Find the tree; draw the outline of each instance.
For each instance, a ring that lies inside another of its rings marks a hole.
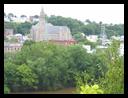
[[[10,17],[14,17],[14,14],[13,13],[9,13],[8,16],[8,17],[12,18]]]
[[[6,86],[8,85],[4,85],[4,94],[9,94],[10,93],[10,89]]]
[[[38,19],[40,17],[37,15],[33,15],[35,16],[33,17]]]
[[[23,64],[24,65],[19,65],[21,66],[17,67],[16,72],[17,81],[16,82],[21,90],[23,89],[24,90],[30,88],[36,88],[36,86],[35,86],[38,82],[36,74],[32,72],[32,71],[27,65]]]
[[[75,34],[74,35],[73,37],[78,41],[80,41],[85,38],[83,36],[80,32]]]
[[[23,45],[25,46],[26,45],[30,46],[31,45],[35,43],[35,41],[31,40],[26,40]]]
[[[14,16],[14,14],[13,13],[9,13],[8,16],[9,20],[12,21],[12,19]]]
[[[26,15],[23,15],[19,16],[23,18],[24,17],[28,17]]]
[[[89,23],[90,25],[91,21],[88,19],[87,18],[85,22]]]
[[[100,84],[104,90],[106,94],[120,94],[124,93],[124,64],[123,60],[124,58],[119,56],[119,50],[118,52],[119,46],[120,43],[117,41],[113,41],[112,45],[104,52],[104,56],[102,56],[102,59],[106,64],[108,68],[108,70],[103,78],[100,79],[101,83],[100,81]]]
[[[22,23],[17,26],[17,32],[23,34],[24,35],[30,33],[30,31],[32,24],[28,22],[24,22],[26,23]]]
[[[9,59],[11,59],[10,56],[6,62],[5,60],[4,69],[4,84],[8,86],[8,89],[9,87],[11,91],[14,90],[14,86],[16,85],[14,85],[16,81],[16,76],[15,78],[16,70],[17,66]]]

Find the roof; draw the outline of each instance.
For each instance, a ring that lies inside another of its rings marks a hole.
[[[16,34],[13,36],[22,36],[22,34]]]
[[[22,46],[24,44],[16,43],[4,43],[4,47],[9,47],[14,46],[12,47],[18,46]]]
[[[67,26],[54,26],[51,24],[46,23],[45,28],[46,32],[49,33],[54,33],[52,34],[63,32],[70,32]]]

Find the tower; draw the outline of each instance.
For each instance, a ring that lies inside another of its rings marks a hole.
[[[43,36],[45,32],[45,15],[43,7],[42,8],[40,13],[39,20],[38,29],[36,33],[37,37],[36,41],[43,41]]]
[[[105,30],[105,25],[101,24],[100,27],[101,25],[101,35],[100,33],[101,39],[101,44],[104,45],[105,45],[105,40],[106,42],[107,36]]]
[[[43,7],[41,8],[40,17],[39,18],[40,22],[45,22],[45,15]]]

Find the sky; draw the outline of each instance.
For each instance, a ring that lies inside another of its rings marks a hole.
[[[40,15],[41,8],[43,7],[44,9],[45,14],[49,15],[47,16],[53,15],[67,17],[69,17],[80,20],[84,22],[87,19],[91,20],[89,21],[94,21],[98,23],[101,21],[104,23],[111,24],[109,23],[116,24],[120,24],[120,23],[124,24],[124,4],[4,4],[4,11],[6,14],[11,13],[19,17],[21,15],[31,16],[36,15]]]

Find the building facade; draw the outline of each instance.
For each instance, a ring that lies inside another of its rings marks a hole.
[[[39,23],[35,24],[37,25],[32,26],[30,33],[31,32],[32,41],[33,40],[37,42],[40,41],[52,41],[56,43],[60,43],[65,44],[71,43],[69,44],[74,43],[72,44],[76,43],[74,39],[72,37],[70,30],[67,26],[55,26],[50,23],[47,23],[45,20],[45,16],[44,11],[42,8],[39,19]]]
[[[13,36],[13,31],[15,30],[11,29],[4,29],[4,36],[7,36],[5,37],[9,36]]]
[[[23,45],[23,44],[16,43],[10,44],[12,43],[4,43],[4,52],[13,52],[20,51]]]

